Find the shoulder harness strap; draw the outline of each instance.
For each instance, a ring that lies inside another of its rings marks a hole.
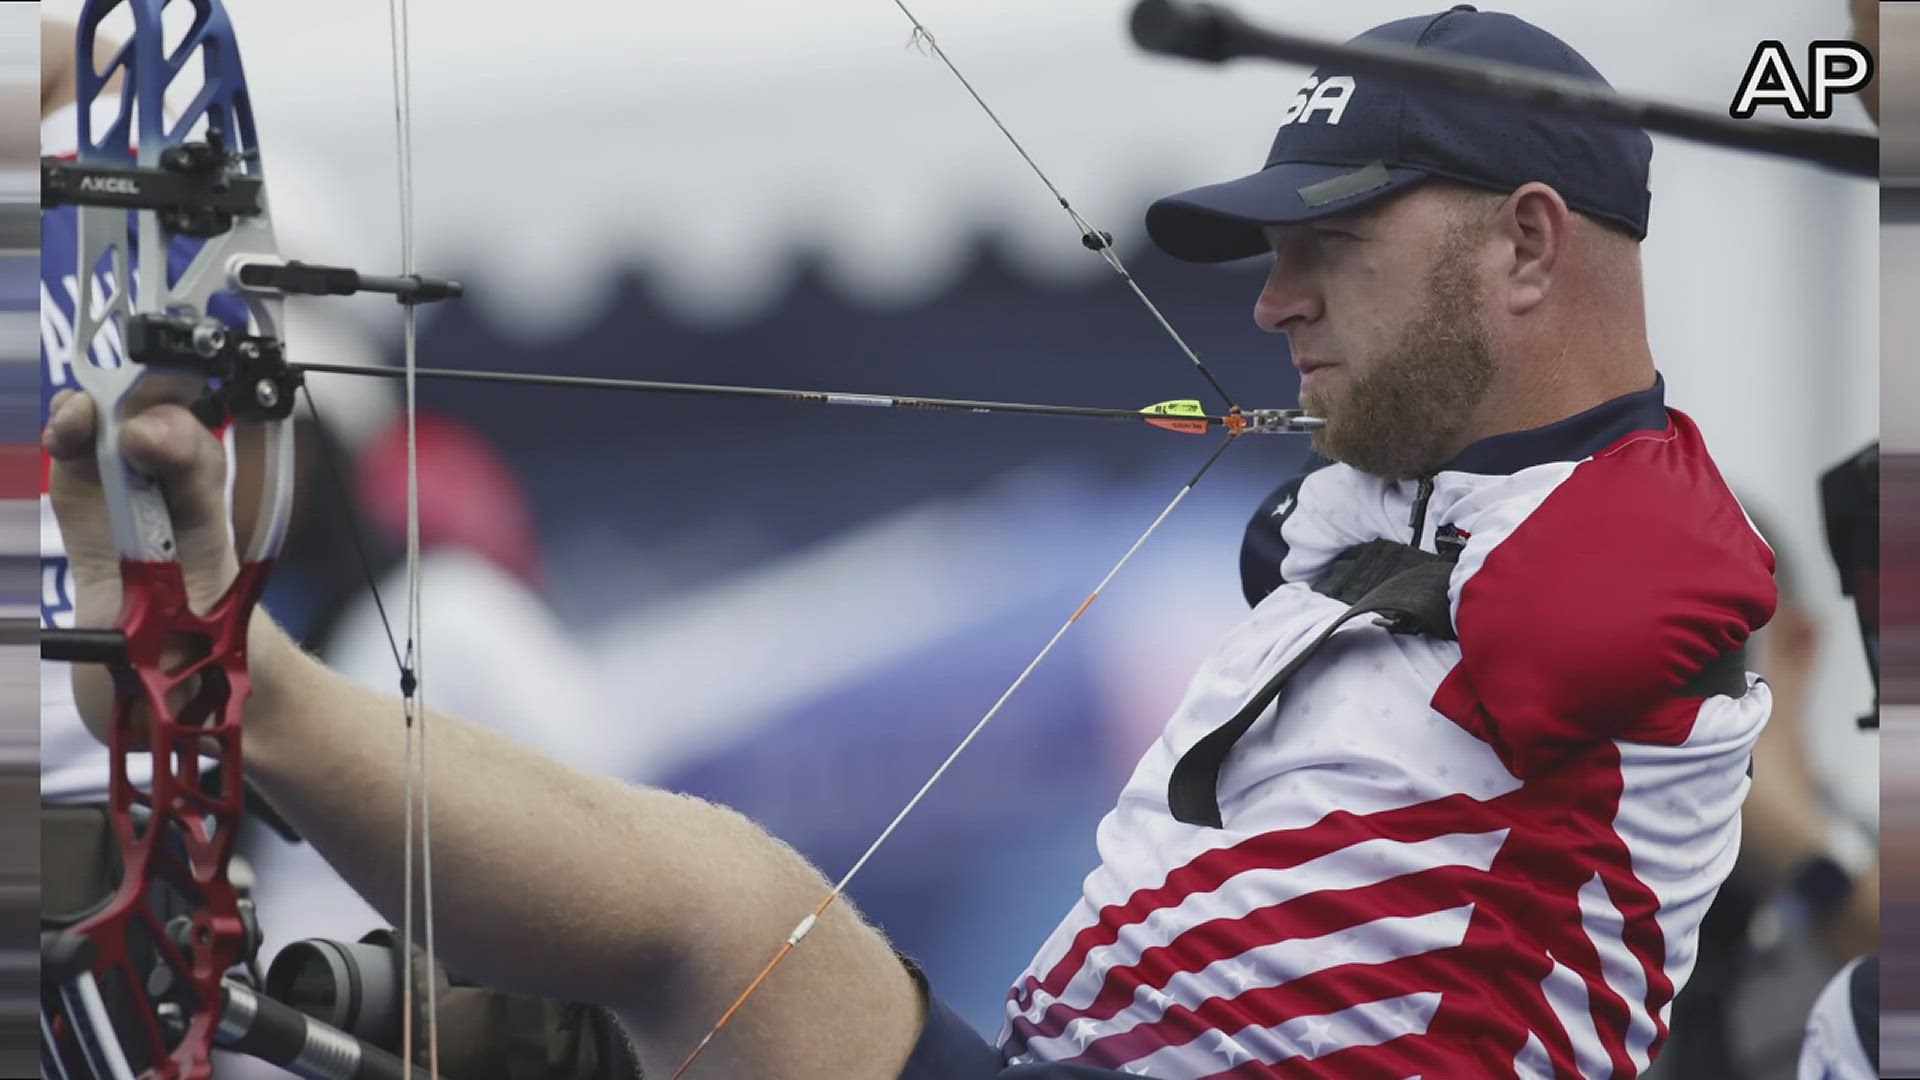
[[[1202,738],[1177,761],[1168,785],[1169,809],[1182,823],[1222,828],[1217,792],[1220,771],[1235,744],[1278,698],[1292,678],[1340,628],[1357,615],[1379,614],[1379,624],[1393,633],[1422,634],[1442,640],[1457,640],[1451,621],[1448,588],[1452,569],[1464,542],[1444,525],[1437,534],[1438,555],[1392,540],[1376,539],[1344,551],[1314,586],[1314,590],[1351,605],[1281,669],[1233,717]],[[1703,698],[1721,695],[1737,698],[1746,694],[1747,650],[1741,646],[1711,661],[1676,692],[1680,697]]]
[[[1217,797],[1219,774],[1235,743],[1280,695],[1288,683],[1332,635],[1353,618],[1367,614],[1381,615],[1380,624],[1393,633],[1423,634],[1444,640],[1454,640],[1447,586],[1461,542],[1442,535],[1438,555],[1402,543],[1378,538],[1341,553],[1314,587],[1316,591],[1351,605],[1295,656],[1231,718],[1190,747],[1173,769],[1168,788],[1169,807],[1174,817],[1184,823],[1219,828],[1223,825]]]

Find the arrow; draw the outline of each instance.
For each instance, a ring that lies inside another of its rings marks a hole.
[[[1199,401],[1190,399],[1165,401],[1138,410],[910,396],[904,396],[576,376],[414,367],[414,377],[463,381],[780,400],[842,406],[1058,416],[1141,421],[1170,431],[1197,434],[1221,428],[1236,436],[1242,434],[1301,433],[1323,425],[1324,419],[1306,416],[1301,410],[1241,410],[1236,406],[1225,415],[1208,414]],[[406,378],[405,369],[360,365],[288,363],[290,371]]]

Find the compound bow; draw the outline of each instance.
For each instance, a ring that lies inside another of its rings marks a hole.
[[[250,101],[230,21],[218,0],[185,0],[173,9],[192,21],[170,36],[161,21],[169,0],[89,0],[78,21],[76,158],[42,160],[42,205],[78,204],[78,285],[71,361],[76,380],[96,403],[101,482],[121,570],[123,605],[115,631],[43,632],[43,657],[111,663],[115,677],[107,813],[123,869],[117,888],[100,909],[44,938],[42,1046],[47,1075],[196,1080],[209,1075],[216,1035],[237,1039],[262,1018],[270,1028],[289,1019],[226,978],[228,971],[250,955],[258,933],[228,871],[244,808],[240,724],[248,690],[247,627],[291,517],[293,442],[289,419],[301,375],[287,367],[280,332],[283,295],[386,292],[409,305],[459,294],[458,284],[414,276],[385,278],[283,260],[277,251]],[[173,528],[160,484],[124,463],[119,421],[167,399],[189,405],[208,426],[258,424],[265,468],[237,577],[219,598],[191,597],[176,554]],[[133,32],[103,68],[93,62],[103,23],[124,7]],[[245,307],[243,330],[214,316],[215,299]],[[143,791],[128,766],[135,753],[151,758],[151,781]],[[193,95],[184,108],[169,116],[167,91]],[[311,1033],[296,1021],[290,1031],[296,1056]]]

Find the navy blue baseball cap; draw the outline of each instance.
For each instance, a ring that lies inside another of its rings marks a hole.
[[[1549,115],[1512,103],[1412,87],[1327,66],[1317,69],[1285,113],[1264,167],[1254,174],[1159,199],[1146,212],[1147,234],[1163,251],[1190,262],[1219,262],[1269,252],[1261,227],[1306,222],[1362,208],[1436,176],[1504,193],[1534,180],[1551,185],[1572,208],[1639,239],[1647,233],[1651,141],[1644,131],[1630,126]],[[1354,41],[1392,43],[1511,63],[1610,86],[1593,66],[1562,40],[1514,16],[1461,5],[1439,14],[1396,20],[1363,33]]]

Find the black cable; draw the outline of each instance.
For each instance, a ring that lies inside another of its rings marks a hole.
[[[1878,181],[1880,166],[1878,135],[1829,126],[1735,119],[1722,113],[1621,94],[1607,87],[1523,66],[1382,42],[1334,43],[1254,25],[1222,5],[1184,0],[1139,0],[1131,15],[1130,30],[1136,44],[1149,52],[1212,63],[1247,57],[1313,65],[1337,64],[1345,71],[1390,79],[1404,84],[1511,101],[1539,111],[1577,118],[1617,122],[1710,145],[1770,154],[1821,165],[1841,173]]]

